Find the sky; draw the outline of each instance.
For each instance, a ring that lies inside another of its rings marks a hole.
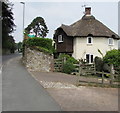
[[[34,18],[39,17],[37,16],[43,17],[49,30],[49,32],[47,36],[47,38],[53,38],[54,30],[56,30],[61,24],[70,25],[77,21],[81,19],[84,14],[83,13],[85,8],[81,6],[84,6],[82,5],[91,6],[92,9],[91,14],[98,20],[104,24],[108,27],[113,31],[118,34],[118,4],[117,0],[113,1],[108,1],[108,0],[105,2],[101,1],[98,2],[94,1],[88,2],[85,0],[75,1],[77,0],[72,1],[72,2],[68,0],[65,2],[63,2],[63,0],[55,2],[54,1],[48,2],[48,0],[45,1],[45,2],[38,0],[40,1],[34,1],[33,0],[29,2],[25,2],[25,13],[24,24],[24,28],[25,28],[31,23]],[[15,41],[18,42],[23,40],[23,4],[20,3],[20,1],[10,0],[14,5],[13,7],[14,19],[15,19],[14,21],[16,25],[16,30],[13,34]]]

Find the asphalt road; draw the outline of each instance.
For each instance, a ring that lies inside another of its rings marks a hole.
[[[13,55],[14,56],[9,56],[3,57],[3,62],[5,62],[4,67],[3,65],[2,76],[2,111],[61,111],[61,109],[59,105],[56,102],[48,93],[33,77],[29,74],[21,62],[21,58],[18,54],[18,57],[16,57]]]
[[[16,54],[4,55],[2,57],[2,63],[3,65],[9,60],[18,56],[21,56],[21,53],[14,53]]]
[[[20,56],[22,55],[19,53],[14,53],[16,54],[5,55],[1,56],[0,54],[0,113],[2,110],[2,68],[7,62],[8,61],[13,58]]]

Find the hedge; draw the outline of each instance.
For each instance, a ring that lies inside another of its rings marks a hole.
[[[50,51],[50,53],[54,51],[54,49],[52,45],[52,39],[47,38],[43,38],[33,37],[35,38],[30,38],[25,41],[25,45],[30,46],[35,46],[40,48],[40,46],[42,50],[43,49]]]

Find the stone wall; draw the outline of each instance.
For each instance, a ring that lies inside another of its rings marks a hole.
[[[23,62],[27,68],[31,71],[35,71],[48,72],[53,71],[54,67],[53,69],[54,66],[53,65],[53,55],[51,55],[47,53],[41,51],[34,48],[29,47],[25,47],[25,50],[23,58]]]

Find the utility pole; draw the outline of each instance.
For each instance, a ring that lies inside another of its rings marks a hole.
[[[24,26],[25,14],[25,2],[21,2],[19,3],[23,4],[23,41],[24,39]]]

